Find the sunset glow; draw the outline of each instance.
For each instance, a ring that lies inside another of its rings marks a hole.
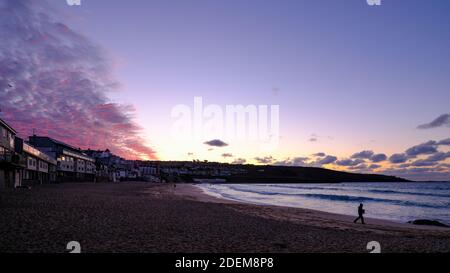
[[[389,173],[417,179],[449,179],[449,107],[450,37],[441,33],[450,33],[449,11],[450,5],[447,1],[438,1],[432,6],[419,1],[409,1],[408,8],[394,0],[375,8],[361,1],[333,1],[324,6],[311,1],[286,1],[281,5],[251,1],[235,3],[205,1],[166,3],[162,1],[134,1],[132,5],[125,1],[84,1],[81,6],[70,6],[59,0],[49,0],[44,6],[33,1],[6,1],[1,8],[2,38],[2,49],[0,57],[1,117],[10,121],[23,138],[34,133],[53,136],[85,149],[110,149],[120,156],[131,159],[192,160],[321,166],[338,170]],[[229,105],[279,105],[280,113],[279,146],[270,152],[261,151],[259,141],[242,141],[224,138],[229,145],[225,147],[207,147],[203,142],[218,137],[176,140],[169,134],[175,121],[170,111],[179,104],[192,107],[195,97],[202,97],[205,105],[216,105],[222,109]],[[408,156],[407,149],[431,141],[436,152],[445,153],[424,163],[433,153],[423,152]],[[378,162],[363,157],[358,165],[348,160],[356,153],[367,150],[386,155],[386,159]],[[320,152],[337,159],[327,164],[319,163],[321,158],[312,155]],[[393,154],[406,154],[405,160],[389,160]],[[14,10],[14,16],[6,16],[7,9]]]

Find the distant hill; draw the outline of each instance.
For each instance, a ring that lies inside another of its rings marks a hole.
[[[328,183],[351,182],[409,182],[411,181],[399,177],[376,174],[353,173],[333,170],[323,168],[313,167],[285,166],[264,165],[242,164],[235,164],[201,161],[147,161],[138,163],[143,164],[148,164],[151,166],[157,166],[163,172],[162,176],[163,180],[173,182],[183,182],[192,183],[196,179],[219,179],[229,183]]]
[[[410,181],[399,177],[374,174],[365,174],[353,173],[331,170],[322,168],[306,167],[278,166],[267,166],[245,165],[240,166],[248,171],[244,174],[228,176],[226,178],[227,182],[234,183],[327,183],[350,182],[407,182]]]

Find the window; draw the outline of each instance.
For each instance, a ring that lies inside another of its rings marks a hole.
[[[14,148],[14,136],[12,133],[10,136],[9,143],[11,148]]]

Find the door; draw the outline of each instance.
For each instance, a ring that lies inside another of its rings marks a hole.
[[[5,188],[6,186],[5,171],[1,169],[0,170],[0,188]]]
[[[22,172],[20,170],[16,170],[15,173],[15,181],[14,186],[16,187],[20,187],[22,184]]]

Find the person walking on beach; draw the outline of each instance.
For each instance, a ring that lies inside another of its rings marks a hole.
[[[355,224],[360,218],[361,220],[362,224],[365,224],[363,215],[365,212],[364,208],[363,210],[363,205],[361,202],[360,205],[358,207],[358,216],[354,221]]]

